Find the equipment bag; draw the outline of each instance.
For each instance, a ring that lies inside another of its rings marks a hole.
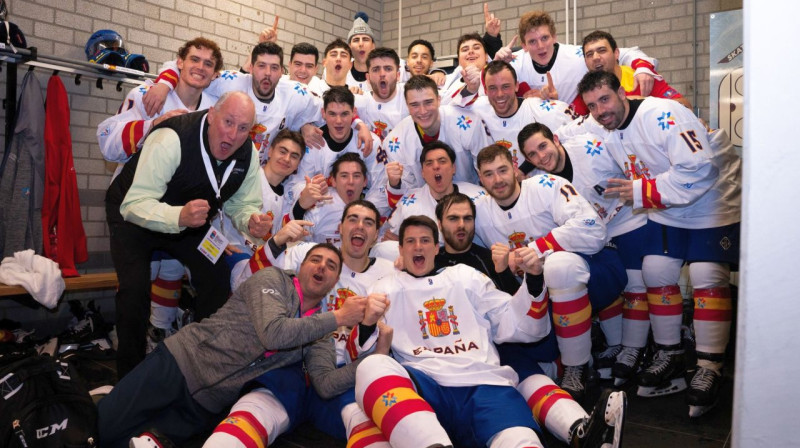
[[[0,368],[0,446],[7,447],[52,448],[59,447],[95,447],[97,438],[97,410],[85,386],[74,374],[68,363],[56,360],[47,355],[38,355],[14,362]]]

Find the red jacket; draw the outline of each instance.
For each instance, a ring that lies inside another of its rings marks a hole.
[[[47,87],[45,127],[45,181],[42,211],[42,227],[44,242],[44,254],[59,264],[63,277],[72,277],[79,276],[74,264],[86,262],[88,258],[86,237],[82,224],[81,214],[75,169],[72,154],[69,105],[66,91],[62,81],[57,75],[52,75]]]

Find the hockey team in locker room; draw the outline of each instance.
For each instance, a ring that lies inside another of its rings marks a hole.
[[[630,383],[640,398],[684,393],[691,417],[700,416],[717,404],[732,319],[730,276],[739,264],[740,161],[725,131],[709,129],[691,110],[692,105],[657,72],[658,62],[635,47],[622,49],[608,31],[587,33],[580,46],[558,42],[554,19],[542,10],[524,13],[510,42],[500,40],[501,23],[484,3],[485,34],[465,34],[457,40],[458,63],[451,74],[437,67],[434,46],[424,39],[412,40],[405,55],[377,44],[365,14],[358,13],[346,38],[332,40],[322,53],[312,44],[297,41],[287,56],[277,43],[279,19],[261,33],[243,69],[222,71],[223,55],[216,43],[200,36],[185,43],[154,81],[130,90],[117,114],[101,122],[96,133],[105,159],[119,164],[106,198],[112,255],[117,275],[118,386],[99,402],[101,446],[155,446],[159,439],[178,444],[207,433],[206,447],[265,447],[300,424],[309,423],[354,447],[543,447],[543,432],[573,447],[619,447],[629,398],[619,387]],[[684,307],[679,278],[687,271],[694,302],[691,325],[697,365],[687,364]],[[185,324],[178,301],[185,275],[195,289],[194,322]],[[608,380],[595,403],[586,390],[600,380]]]

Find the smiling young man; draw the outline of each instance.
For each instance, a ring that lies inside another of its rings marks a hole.
[[[622,300],[618,299],[599,313],[600,323],[608,347],[596,356],[594,367],[603,379],[614,377],[619,386],[634,375],[642,361],[650,327],[646,290],[643,282],[641,269],[643,255],[642,240],[648,233],[647,213],[636,213],[616,197],[608,197],[603,194],[609,185],[607,179],[624,177],[623,172],[607,149],[607,145],[601,137],[587,132],[562,140],[542,123],[532,123],[524,127],[518,135],[524,158],[538,170],[564,177],[593,205],[607,226],[609,238],[616,247],[628,278]]]
[[[458,60],[458,66],[447,78],[441,89],[442,104],[457,104],[465,107],[471,105],[474,100],[485,94],[481,79],[481,73],[488,61],[488,57],[484,43],[480,35],[476,33],[469,33],[459,37],[457,42]]]
[[[652,362],[638,378],[640,396],[651,396],[678,392],[686,388],[684,352],[681,342],[682,302],[678,281],[682,265],[687,262],[695,300],[695,310],[693,315],[697,355],[697,369],[689,385],[687,400],[692,418],[703,414],[715,404],[719,391],[731,320],[730,270],[738,264],[741,203],[741,161],[724,133],[718,131],[711,134],[692,112],[674,101],[651,97],[640,100],[629,100],[617,77],[612,72],[589,72],[578,85],[579,91],[594,120],[604,128],[604,137],[610,153],[625,174],[625,178],[611,178],[606,193],[616,195],[637,210],[646,211],[655,228],[642,244],[648,252],[643,261],[642,272],[647,290],[651,325],[657,350]]]
[[[544,283],[548,290],[552,306],[556,335],[564,371],[561,387],[579,401],[585,394],[591,356],[591,312],[605,308],[617,299],[626,282],[625,272],[617,254],[606,246],[607,237],[605,224],[587,200],[564,178],[543,174],[518,182],[515,177],[510,153],[501,146],[493,144],[481,150],[477,159],[481,181],[488,195],[477,201],[476,233],[495,252],[496,264],[500,270],[515,259],[527,258],[543,264]]]
[[[382,147],[386,153],[389,162],[398,162],[402,167],[402,181],[399,189],[403,191],[424,186],[419,158],[424,144],[437,140],[445,141],[456,153],[456,169],[455,180],[477,184],[477,176],[473,162],[473,155],[490,142],[482,123],[467,111],[450,106],[440,106],[438,90],[434,81],[425,76],[414,76],[405,84],[404,93],[410,117],[404,118],[383,141]]]
[[[326,89],[325,84],[320,78],[316,76],[319,63],[319,50],[313,45],[307,42],[301,42],[293,46],[290,55],[290,59],[288,68],[289,74],[282,77],[289,79],[287,80],[299,82],[308,86],[309,91],[321,97],[323,91]]]
[[[499,60],[488,63],[484,75],[486,95],[479,98],[472,106],[472,110],[481,117],[492,140],[496,143],[507,148],[511,154],[515,168],[520,168],[524,174],[529,173],[533,167],[523,163],[520,150],[517,144],[517,136],[520,130],[529,123],[540,122],[545,124],[552,129],[556,129],[572,120],[574,116],[572,110],[568,104],[558,100],[545,100],[537,98],[529,98],[525,99],[517,97],[518,84],[515,70],[510,64]]]

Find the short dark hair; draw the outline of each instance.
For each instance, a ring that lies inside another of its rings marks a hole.
[[[524,155],[523,147],[525,142],[534,135],[541,133],[544,137],[554,143],[554,135],[548,126],[538,122],[534,122],[523,127],[518,134],[518,146],[523,154]]]
[[[337,48],[343,49],[347,51],[348,55],[352,56],[352,52],[349,45],[343,40],[338,38],[333,41],[327,45],[324,51],[323,57],[326,57],[329,52],[334,49]]]
[[[486,53],[486,47],[481,36],[476,32],[472,33],[467,33],[462,35],[458,38],[457,43],[456,52],[458,53],[459,49],[464,42],[472,40],[475,40],[480,43]]]
[[[395,66],[399,68],[400,63],[400,59],[396,51],[392,49],[385,47],[379,47],[370,51],[366,59],[366,63],[368,70],[371,66],[371,60],[379,58],[390,58],[395,62]]]
[[[183,60],[187,57],[189,50],[193,47],[199,49],[206,48],[212,51],[212,58],[214,59],[215,63],[214,71],[220,71],[223,67],[223,56],[219,47],[215,42],[209,39],[201,37],[197,37],[189,41],[179,48],[178,53],[178,57]]]
[[[301,150],[300,155],[301,161],[305,153],[306,145],[304,138],[301,132],[297,131],[293,131],[287,128],[285,128],[278,132],[273,140],[271,146],[274,147],[280,142],[284,140],[289,140],[299,145]]]
[[[301,263],[301,265],[305,263],[312,254],[316,251],[320,249],[326,249],[331,251],[335,253],[339,259],[339,274],[341,274],[343,262],[343,258],[341,252],[337,247],[330,243],[319,243],[313,246],[305,255]]]
[[[621,85],[619,80],[615,74],[613,73],[602,71],[591,71],[586,73],[578,84],[578,94],[582,95],[587,92],[600,88],[605,85],[609,86],[614,92],[618,91]]]
[[[263,54],[274,55],[278,56],[281,67],[283,67],[283,50],[278,44],[271,42],[261,42],[254,47],[251,53],[251,64],[255,64],[258,57]]]
[[[330,103],[346,104],[352,108],[354,108],[354,96],[347,86],[332,86],[330,89],[323,93],[323,108],[327,108]]]
[[[438,221],[442,221],[445,213],[452,205],[462,203],[468,203],[470,207],[473,217],[476,215],[476,208],[474,202],[465,194],[459,192],[455,192],[445,196],[438,201],[435,212]]]
[[[414,46],[421,45],[425,46],[429,50],[431,57],[431,59],[435,61],[435,51],[432,44],[428,41],[423,39],[416,39],[409,44],[407,51],[407,55],[409,54]]]
[[[492,161],[499,156],[503,157],[513,164],[512,157],[508,149],[498,144],[492,144],[480,150],[476,159],[476,163],[479,171],[482,164],[488,163]]]
[[[439,140],[434,140],[436,141],[429,142],[424,145],[421,151],[419,161],[421,165],[423,165],[427,154],[431,151],[438,149],[444,150],[447,154],[451,162],[451,163],[455,164],[456,156],[455,151],[448,144],[444,142]]]
[[[438,97],[438,87],[432,79],[425,75],[414,75],[405,83],[404,88],[404,96],[406,100],[409,90],[423,90],[428,89],[432,90],[434,94]]]
[[[618,46],[613,36],[609,33],[605,31],[599,30],[595,30],[584,37],[582,44],[582,49],[585,50],[586,45],[593,42],[600,40],[604,40],[608,41],[612,51],[617,50]]]
[[[437,225],[430,217],[422,215],[413,215],[404,219],[399,228],[399,245],[402,247],[406,229],[411,226],[426,227],[430,229],[434,238],[434,242],[437,246],[439,242],[439,230]]]
[[[315,59],[315,65],[319,60],[319,52],[317,48],[313,45],[307,42],[300,42],[302,43],[295,44],[292,48],[290,56],[290,62],[294,59],[295,54],[308,55],[313,55]]]
[[[341,164],[348,162],[353,162],[359,164],[362,175],[367,176],[367,168],[365,163],[358,153],[351,153],[349,152],[344,154],[338,158],[334,161],[331,167],[331,176],[334,177],[338,174]]]
[[[517,77],[516,72],[512,65],[504,61],[500,60],[493,60],[487,64],[485,70],[484,79],[490,75],[494,75],[506,69],[511,73],[515,83],[517,82]]]
[[[344,210],[342,215],[341,222],[344,222],[350,208],[357,206],[361,206],[370,209],[375,215],[376,226],[380,228],[380,213],[376,206],[372,202],[362,199],[358,199],[351,202],[345,206]]]

